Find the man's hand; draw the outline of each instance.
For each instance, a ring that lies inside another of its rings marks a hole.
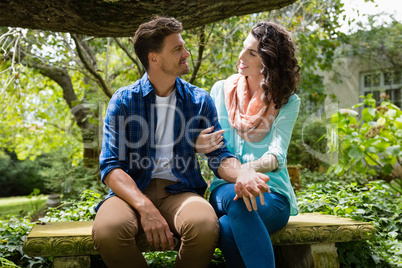
[[[105,179],[105,184],[111,188],[117,195],[137,210],[140,215],[141,224],[146,235],[148,243],[152,246],[153,244],[156,250],[161,246],[164,251],[168,249],[174,249],[173,235],[166,221],[162,216],[159,211],[154,205],[138,188],[135,182],[126,172],[119,168],[116,168],[109,172]]]
[[[144,207],[139,210],[141,220],[141,224],[143,228],[147,238],[148,244],[152,246],[157,250],[161,247],[162,250],[165,251],[169,249],[172,250],[174,249],[174,245],[173,234],[170,230],[168,225],[166,221],[160,213],[158,209],[150,202],[146,204],[145,203]]]
[[[257,210],[256,196],[260,196],[260,202],[263,206],[265,201],[263,194],[266,192],[270,192],[270,189],[267,183],[269,180],[269,176],[265,174],[257,172],[251,168],[247,168],[243,166],[240,170],[238,176],[237,180],[234,187],[236,194],[234,200],[239,200],[237,199],[242,198],[246,206],[249,211]]]
[[[212,126],[210,127],[205,129],[201,131],[196,141],[196,152],[199,153],[206,154],[211,152],[221,147],[223,144],[222,139],[223,141],[223,136],[224,130],[221,130],[211,133],[213,131],[214,127]]]

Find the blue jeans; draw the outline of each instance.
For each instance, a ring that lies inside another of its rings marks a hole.
[[[247,209],[242,199],[235,201],[233,199],[236,195],[234,191],[234,184],[230,183],[219,186],[211,193],[210,202],[219,217],[220,233],[220,237],[219,246],[225,258],[227,267],[248,267],[252,268],[267,267],[275,267],[275,263],[273,247],[269,235],[281,229],[287,224],[290,214],[290,208],[289,203],[283,195],[274,192],[268,193],[264,193],[265,205],[261,206],[259,197],[257,197],[258,210],[250,212]]]

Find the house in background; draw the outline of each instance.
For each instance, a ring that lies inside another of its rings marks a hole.
[[[370,64],[363,62],[357,57],[351,58],[340,58],[334,61],[333,71],[321,73],[324,85],[327,95],[334,95],[339,103],[338,102],[339,108],[349,108],[362,101],[359,96],[366,96],[371,93],[379,106],[383,99],[381,93],[385,93],[392,103],[401,108],[402,106],[402,70],[395,70],[386,66],[379,66],[379,64]]]
[[[402,23],[395,20],[378,28],[371,25],[370,30],[362,29],[346,37],[341,46],[337,48],[337,58],[333,60],[332,71],[322,72],[323,82],[327,96],[334,95],[338,101],[339,108],[349,108],[358,103],[362,102],[359,96],[366,96],[371,93],[379,106],[384,99],[384,96],[397,106],[402,109]],[[374,17],[372,23],[376,22]]]

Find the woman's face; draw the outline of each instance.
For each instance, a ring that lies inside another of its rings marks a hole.
[[[240,51],[239,60],[239,73],[245,76],[261,76],[262,65],[261,60],[257,52],[258,42],[258,40],[251,34],[249,34],[243,43],[243,47],[241,53]]]

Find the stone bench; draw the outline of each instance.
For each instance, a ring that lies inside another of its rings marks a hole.
[[[291,217],[286,227],[271,235],[272,242],[275,248],[275,253],[279,262],[283,259],[286,260],[287,256],[291,254],[292,258],[299,263],[303,260],[307,262],[313,262],[315,267],[323,267],[328,268],[335,267],[339,267],[339,265],[335,243],[340,242],[356,241],[370,238],[374,235],[375,231],[374,227],[369,223],[333,216],[311,213]],[[45,223],[35,225],[27,237],[24,243],[23,248],[25,254],[31,257],[53,257],[53,268],[90,267],[90,256],[98,254],[93,248],[93,243],[91,235],[92,221],[85,222],[67,222]],[[137,244],[142,251],[149,251],[154,250],[148,244],[144,235],[137,239]],[[180,242],[176,239],[176,248],[179,247]]]

